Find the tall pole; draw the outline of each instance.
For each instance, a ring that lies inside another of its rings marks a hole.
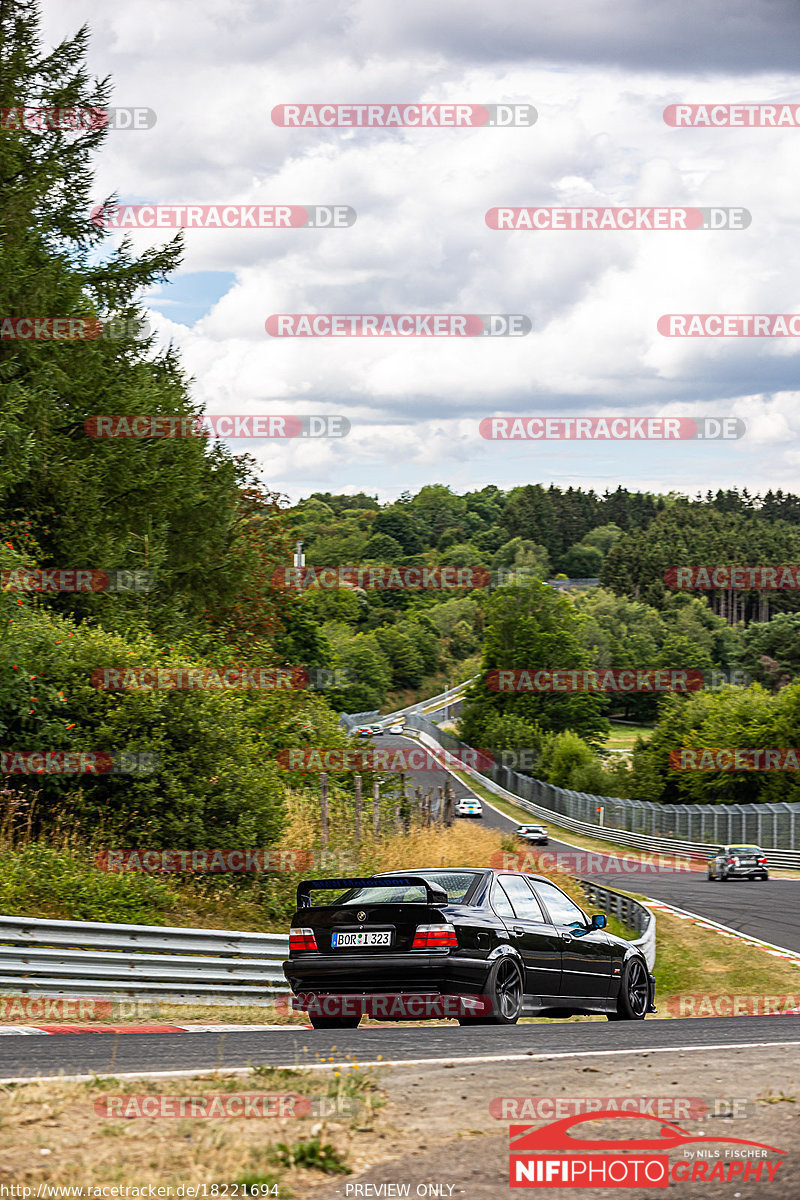
[[[376,779],[373,783],[373,831],[376,839],[380,833],[380,792],[379,783]]]
[[[329,838],[329,822],[328,799],[328,774],[324,772],[320,776],[320,810],[321,832],[321,845],[323,850],[327,849]]]
[[[354,839],[356,844],[360,844],[361,836],[362,814],[362,778],[360,773],[356,773],[354,777]]]

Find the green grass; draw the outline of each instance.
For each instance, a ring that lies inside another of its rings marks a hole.
[[[294,909],[294,889],[298,878],[285,873],[279,876],[159,877],[139,872],[108,872],[97,868],[93,850],[78,846],[54,846],[34,841],[18,849],[0,849],[0,910],[4,915],[120,923],[220,928],[263,929],[271,924],[282,927]]]
[[[322,1144],[318,1137],[290,1144],[286,1143],[278,1143],[275,1152],[276,1160],[286,1168],[301,1167],[318,1170],[325,1174],[352,1174],[351,1168],[347,1166],[341,1154],[329,1143]]]
[[[646,739],[653,735],[654,731],[653,726],[618,724],[612,722],[611,731],[603,746],[608,749],[615,749],[632,750],[637,739],[641,737]]]

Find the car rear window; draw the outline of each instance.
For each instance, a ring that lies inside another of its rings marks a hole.
[[[334,902],[348,905],[353,904],[407,903],[426,902],[426,891],[421,885],[399,887],[381,886],[364,887],[347,894],[345,898]],[[445,871],[427,872],[408,871],[409,875],[416,875],[437,884],[447,892],[448,900],[454,903],[462,902],[476,878],[476,872],[449,872]],[[387,885],[392,881],[387,880]]]

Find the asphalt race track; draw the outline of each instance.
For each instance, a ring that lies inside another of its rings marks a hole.
[[[704,868],[697,872],[660,872],[656,874],[586,873],[586,877],[604,885],[665,902],[701,915],[731,928],[781,947],[800,952],[800,881],[772,877],[767,883],[746,881],[708,882]],[[536,820],[522,813],[518,822],[481,800],[485,826],[511,831],[524,820]],[[442,785],[449,773],[443,771],[408,772],[413,778],[413,786],[425,789]],[[398,735],[386,735],[375,741],[376,745],[398,747],[416,744]],[[480,798],[458,778],[450,776],[456,797]],[[551,839],[547,849],[553,851],[574,851],[574,846]],[[621,847],[620,854],[633,852]]]
[[[610,887],[659,900],[701,915],[736,930],[779,946],[800,952],[800,881],[772,877],[766,883],[738,880],[725,883],[708,882],[704,867],[702,872],[661,871],[657,874],[586,873],[585,877]],[[483,802],[485,823],[492,828],[513,829],[517,822]],[[574,847],[551,839],[547,849],[554,850],[574,851]],[[620,854],[636,852],[620,848]]]
[[[540,1055],[598,1055],[598,1067],[606,1055],[660,1049],[690,1052],[738,1046],[787,1045],[795,1057],[800,1046],[800,1015],[764,1017],[732,1017],[615,1023],[563,1021],[506,1028],[409,1025],[326,1031],[295,1027],[191,1032],[80,1033],[34,1036],[11,1032],[0,1038],[0,1082],[20,1078],[99,1074],[116,1076],[142,1072],[187,1072],[267,1065],[291,1067],[353,1062],[409,1063],[419,1061],[498,1060]],[[766,941],[800,951],[800,880],[771,880],[767,883],[708,883],[704,873],[666,873],[624,876],[614,873],[592,875],[597,881],[687,909]],[[475,795],[469,787],[443,770],[410,772],[412,787],[440,787],[449,776],[457,797]],[[518,822],[482,801],[485,826],[511,831]],[[416,744],[394,734],[374,741],[375,746],[407,746]],[[574,850],[570,845],[551,840],[547,850]]]
[[[800,1016],[776,1016],[667,1020],[622,1023],[565,1021],[543,1024],[467,1029],[454,1026],[406,1026],[327,1031],[294,1028],[222,1033],[127,1033],[116,1036],[91,1033],[57,1036],[10,1035],[0,1039],[0,1083],[12,1078],[96,1073],[117,1077],[124,1073],[210,1070],[265,1065],[290,1067],[343,1062],[373,1063],[380,1056],[384,1065],[393,1062],[478,1060],[544,1054],[582,1055],[659,1049],[686,1050],[793,1043],[792,1055],[800,1043]]]

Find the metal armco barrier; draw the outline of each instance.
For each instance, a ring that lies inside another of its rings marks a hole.
[[[743,843],[759,844],[766,852],[769,866],[777,868],[800,868],[800,850],[796,849],[795,827],[800,833],[800,803],[733,805],[666,805],[580,793],[554,786],[504,767],[494,766],[486,773],[456,763],[457,769],[469,774],[490,791],[540,819],[549,820],[563,828],[626,846],[662,853],[674,853],[705,861],[724,845]],[[441,730],[424,716],[416,715],[407,725],[420,735],[420,739],[445,750],[471,749],[454,736]],[[700,834],[697,840],[657,836],[631,830],[630,825],[659,825],[669,822]],[[604,810],[604,824],[586,820],[599,806]]]
[[[287,935],[154,926],[123,925],[0,916],[0,994],[48,997],[93,998],[214,1005],[238,1003],[264,1007],[289,992],[280,963],[289,956]],[[606,912],[612,913],[643,935],[632,944],[641,945],[651,970],[655,957],[655,917],[644,905],[611,890],[581,883],[593,903]]]
[[[0,916],[0,994],[48,997],[95,998],[212,1005],[240,1003],[263,1007],[289,992],[281,965],[288,956],[288,935],[172,927],[131,925]],[[655,917],[645,906],[605,888],[583,883],[593,902],[644,934],[635,944],[642,944],[651,967],[655,952]]]
[[[604,913],[616,916],[622,923],[639,932],[640,936],[630,943],[641,948],[650,970],[654,967],[656,955],[656,915],[644,904],[630,897],[585,880],[580,880],[581,886],[591,904]]]
[[[264,1006],[289,990],[280,964],[288,955],[288,936],[280,935],[170,927],[53,920],[0,916],[0,991],[19,995],[74,996],[213,1004],[238,1002]]]

